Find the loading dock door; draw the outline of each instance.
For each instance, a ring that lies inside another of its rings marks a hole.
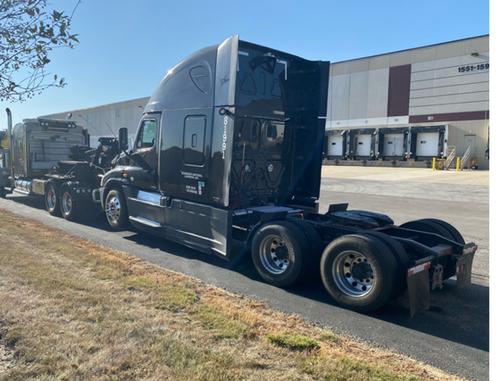
[[[416,152],[416,157],[431,157],[438,156],[439,138],[439,132],[421,132],[417,133]]]
[[[383,156],[403,156],[404,150],[404,134],[400,133],[395,134],[385,134],[384,139]]]
[[[327,155],[330,156],[343,156],[343,136],[341,135],[328,135],[328,148]]]
[[[357,136],[356,156],[370,156],[371,150],[371,145],[372,135],[370,134],[361,134]]]

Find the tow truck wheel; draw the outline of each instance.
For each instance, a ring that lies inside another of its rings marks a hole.
[[[253,238],[251,250],[252,254],[252,259],[256,269],[262,279],[268,283],[278,287],[286,287],[292,285],[303,275],[305,267],[304,261],[304,257],[307,250],[307,240],[305,234],[293,223],[286,221],[278,221],[269,223],[260,227]]]
[[[77,198],[74,190],[71,186],[64,184],[61,188],[60,207],[61,211],[61,215],[67,220],[72,221],[76,221],[80,217],[79,212],[80,208],[79,207]]]
[[[128,215],[127,208],[124,196],[121,190],[115,189],[111,189],[107,194],[105,200],[105,211],[106,218],[110,226],[114,230],[119,230],[125,227],[128,223]]]
[[[60,202],[57,191],[56,186],[53,182],[49,181],[47,184],[44,197],[46,210],[53,216],[60,216]]]
[[[331,242],[323,252],[321,260],[321,278],[326,289],[335,301],[342,306],[362,312],[374,311],[388,302],[395,295],[395,287],[399,287],[398,280],[399,267],[396,259],[391,250],[383,241],[376,237],[362,234],[355,235],[345,235]]]

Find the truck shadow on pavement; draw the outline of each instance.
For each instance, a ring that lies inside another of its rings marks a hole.
[[[373,318],[481,350],[489,352],[489,287],[473,284],[466,288],[457,290],[454,280],[447,280],[442,290],[431,292],[431,310],[417,314],[414,318],[410,318],[404,297],[395,300],[378,312],[368,315]],[[253,281],[263,285],[251,262],[250,255],[241,255],[237,261],[230,263],[218,257],[205,254],[155,236],[130,230],[119,232],[112,232],[102,216],[96,220],[80,223],[89,227],[107,231],[120,236],[128,241],[127,250],[131,254],[154,262],[155,258],[150,258],[148,254],[142,254],[145,247],[155,250],[157,263],[167,258],[166,254],[207,264],[238,273]],[[288,293],[309,299],[331,307],[332,318],[340,307],[336,306],[322,285],[319,277],[305,284],[298,285],[287,289]],[[36,198],[10,195],[9,199],[33,208],[44,209],[43,200]],[[186,268],[187,273],[197,265],[189,263]],[[194,272],[188,275],[196,276]],[[217,280],[217,273],[213,276]],[[353,314],[358,313],[344,311]]]
[[[466,288],[457,290],[454,280],[447,280],[442,290],[432,291],[431,296],[431,307],[428,311],[420,313],[411,319],[404,296],[395,300],[378,312],[369,314],[372,318],[379,319],[384,321],[485,351],[489,351],[489,287],[473,284]],[[261,281],[253,266],[249,255],[245,255],[235,264],[226,262],[225,260],[196,251],[151,235],[141,233],[129,235],[125,238],[139,245],[157,249],[184,258],[197,260],[233,271],[237,272],[257,282]],[[332,306],[332,317],[338,308],[324,288],[319,277],[305,284],[295,286],[287,289],[287,292]]]

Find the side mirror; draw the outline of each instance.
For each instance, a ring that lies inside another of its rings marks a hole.
[[[119,129],[119,149],[122,151],[126,151],[128,148],[128,129],[124,127]]]

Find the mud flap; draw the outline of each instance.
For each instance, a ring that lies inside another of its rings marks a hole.
[[[408,293],[410,312],[410,316],[413,317],[418,312],[427,310],[430,306],[430,293],[429,270],[432,266],[430,261],[412,267],[407,270],[407,283]]]
[[[471,284],[471,278],[472,266],[474,255],[478,247],[473,243],[465,244],[462,255],[457,258],[456,269],[457,287],[464,287]]]

